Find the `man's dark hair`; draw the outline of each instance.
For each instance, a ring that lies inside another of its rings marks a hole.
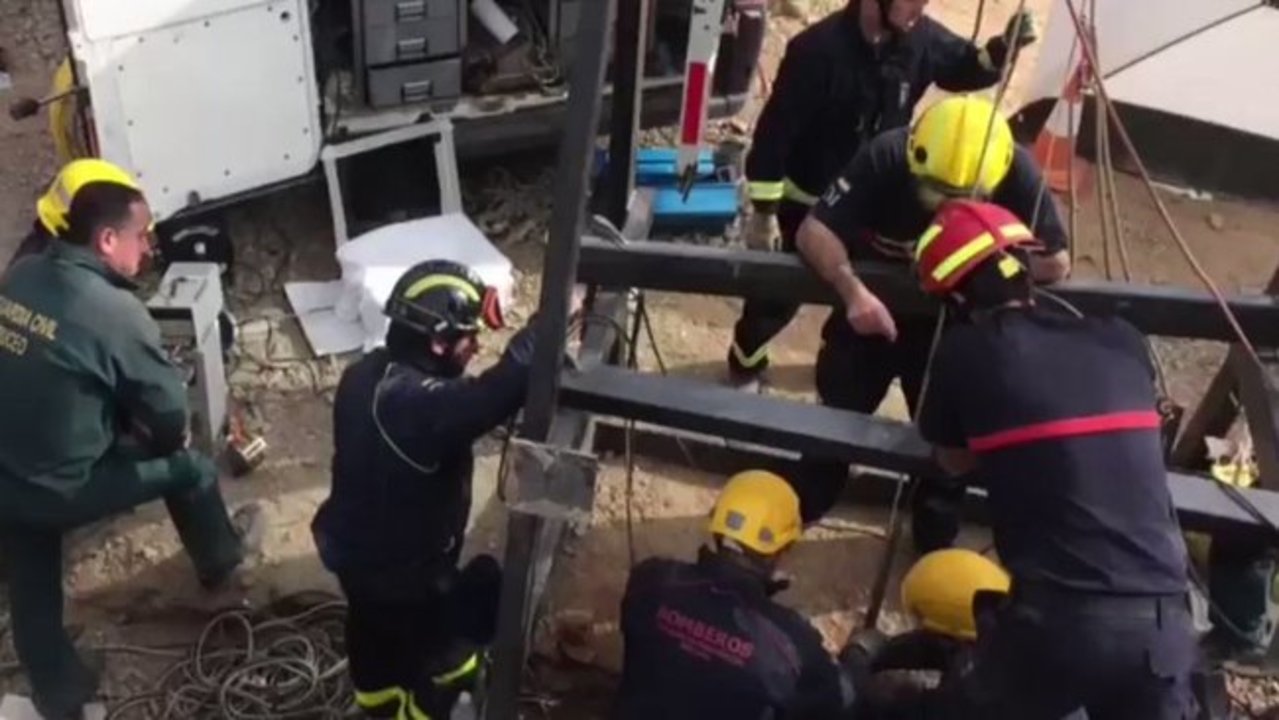
[[[1009,248],[1002,254],[996,254],[979,265],[956,287],[955,293],[962,297],[963,305],[970,310],[976,310],[996,308],[1015,301],[1025,302],[1030,300],[1033,292],[1032,280],[1028,270],[1029,264],[1029,255],[1021,248]],[[1014,275],[1006,276],[1000,264],[1009,256],[1018,262],[1020,267]]]
[[[106,228],[119,229],[127,222],[131,215],[131,206],[137,202],[143,202],[145,198],[139,191],[117,183],[95,182],[84,185],[77,191],[68,211],[68,226],[64,238],[71,244],[88,246],[100,231]]]

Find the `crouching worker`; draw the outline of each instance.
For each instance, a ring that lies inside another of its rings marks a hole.
[[[934,360],[929,397],[920,416],[920,430],[943,470],[958,475],[976,469],[985,482],[996,549],[1012,578],[1011,592],[977,646],[970,670],[922,699],[914,717],[1056,719],[1083,707],[1092,720],[1141,718],[1147,720],[1194,718],[1190,676],[1198,658],[1188,596],[1187,555],[1167,484],[1153,365],[1145,338],[1121,318],[1083,317],[1035,304],[1026,251],[1035,242],[1030,231],[1009,212],[990,204],[955,201],[945,204],[916,248],[917,267],[924,289],[945,298],[960,319],[941,337]]]
[[[847,718],[855,699],[852,679],[829,657],[816,630],[798,613],[770,599],[786,585],[774,578],[780,559],[801,534],[798,496],[785,480],[766,471],[747,471],[732,477],[718,499],[710,517],[711,546],[702,548],[695,564],[653,557],[637,565],[630,575],[622,605],[622,631],[625,645],[623,675],[615,716],[624,720],[727,718]]]
[[[358,706],[370,717],[446,718],[462,692],[474,689],[482,664],[482,650],[494,636],[502,571],[494,557],[480,555],[459,570],[458,565],[472,499],[473,443],[517,413],[526,395],[535,336],[531,326],[517,332],[494,367],[472,378],[463,374],[477,351],[479,331],[503,326],[497,293],[466,266],[446,261],[425,261],[400,277],[384,309],[390,320],[385,347],[369,353],[346,369],[338,386],[334,409],[334,447],[331,493],[313,518],[313,534],[323,564],[336,574],[349,605],[345,642]]]
[[[66,232],[68,207],[80,188],[95,182],[109,182],[137,190],[142,190],[128,172],[109,162],[94,158],[85,158],[72,161],[63,167],[36,204],[36,218],[29,233],[22,240],[8,262],[6,270],[23,257],[44,252],[49,246],[54,238]]]
[[[150,251],[151,211],[135,182],[116,168],[91,163],[79,166],[88,175],[61,174],[72,186],[54,187],[66,210],[55,214],[61,230],[47,250],[20,259],[0,280],[0,384],[4,389],[0,433],[0,541],[9,564],[9,593],[16,652],[30,679],[35,707],[47,719],[78,718],[97,692],[98,672],[78,656],[62,624],[63,590],[61,574],[64,535],[71,530],[162,497],[201,583],[211,589],[223,587],[262,534],[262,514],[254,504],[230,519],[218,487],[216,466],[207,458],[186,448],[187,412],[185,379],[159,346],[159,330],[142,303],[130,291]]]
[[[1007,595],[1011,580],[1006,571],[993,561],[972,550],[955,548],[935,551],[922,557],[908,570],[901,583],[901,609],[915,621],[916,629],[887,638],[876,630],[858,631],[850,640],[842,655],[846,667],[856,667],[865,679],[859,685],[858,717],[876,719],[893,717],[895,687],[887,687],[881,674],[890,671],[930,671],[940,673],[943,679],[962,673],[971,661],[978,639],[989,631],[994,613]]]

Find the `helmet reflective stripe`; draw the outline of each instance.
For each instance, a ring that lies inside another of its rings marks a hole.
[[[925,251],[930,244],[940,235],[943,230],[942,225],[934,224],[926,230],[917,243],[915,251],[915,260],[918,261],[922,258]]]
[[[953,272],[980,253],[992,247],[995,242],[994,236],[988,232],[980,235],[959,248],[936,267],[932,273],[934,280],[941,282]]]
[[[472,301],[479,302],[481,297],[479,292],[472,283],[457,277],[446,275],[438,274],[425,277],[415,282],[406,289],[403,295],[403,299],[412,300],[434,288],[444,286],[451,287],[461,291]]]

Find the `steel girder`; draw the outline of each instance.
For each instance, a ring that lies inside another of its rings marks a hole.
[[[658,242],[632,242],[624,244],[588,236],[582,240],[578,278],[583,282],[611,287],[639,287],[651,290],[830,304],[836,301],[832,291],[791,254],[718,248]],[[1183,288],[1097,281],[1070,280],[1048,288],[1057,296],[1089,315],[1121,315],[1147,335],[1229,341],[1237,340],[1216,300],[1208,293]],[[918,291],[916,282],[899,266],[877,263],[856,263],[859,276],[896,314],[936,314],[936,304]],[[1264,295],[1228,297],[1228,303],[1251,341],[1257,346],[1279,346],[1279,301]]]
[[[747,393],[687,378],[640,373],[602,365],[584,372],[567,372],[562,380],[560,401],[565,406],[595,414],[622,417],[681,430],[834,459],[909,474],[938,471],[932,463],[928,444],[908,424],[815,405]],[[1167,480],[1183,527],[1219,535],[1265,537],[1270,540],[1279,540],[1279,493],[1262,490],[1235,490],[1207,478],[1170,471]]]

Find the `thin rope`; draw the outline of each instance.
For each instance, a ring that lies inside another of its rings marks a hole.
[[[1139,154],[1108,92],[1103,78],[1097,77],[1096,88],[1103,106],[1109,114],[1130,158],[1140,174],[1144,184],[1162,219],[1186,260],[1213,296],[1244,349],[1258,368],[1265,368],[1255,348],[1247,336],[1221,291],[1199,262],[1181,233],[1154,185],[1154,181]],[[1081,46],[1091,67],[1096,67],[1098,61],[1096,53],[1088,39],[1078,10],[1073,0],[1064,0],[1081,42]]]

